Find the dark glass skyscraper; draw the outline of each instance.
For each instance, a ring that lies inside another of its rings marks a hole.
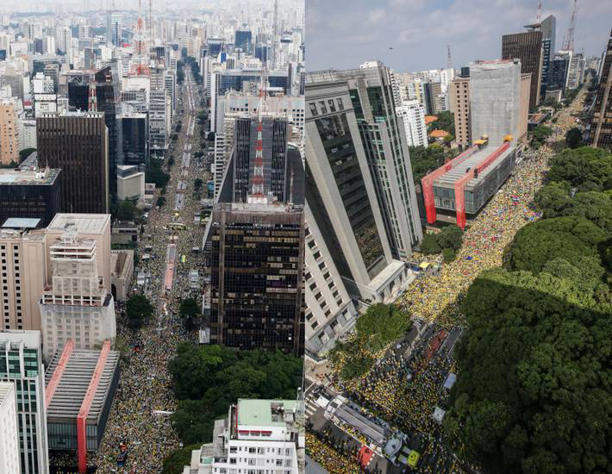
[[[62,168],[61,188],[62,202],[62,212],[75,213],[108,213],[109,199],[108,131],[105,124],[104,115],[100,112],[74,112],[63,115],[48,112],[37,118],[37,135],[38,157],[40,163],[48,164],[51,168]]]
[[[540,102],[540,91],[542,75],[542,31],[536,30],[519,33],[506,35],[502,36],[502,59],[510,59],[519,58],[521,62],[521,73],[531,73],[531,79],[529,105],[530,110],[534,109]]]

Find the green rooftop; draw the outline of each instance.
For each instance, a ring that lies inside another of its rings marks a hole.
[[[247,426],[285,426],[286,424],[279,412],[279,408],[283,408],[285,412],[294,412],[297,408],[297,400],[276,400],[254,399],[238,399],[238,425]]]

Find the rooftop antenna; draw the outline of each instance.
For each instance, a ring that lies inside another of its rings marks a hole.
[[[264,178],[263,155],[263,108],[265,104],[266,64],[264,63],[261,71],[259,97],[258,110],[257,136],[255,161],[254,165],[252,183],[252,196],[258,198],[264,198]]]
[[[89,83],[88,106],[88,112],[97,112],[97,105],[96,86],[95,75],[91,74]]]
[[[536,24],[541,24],[542,5],[542,1],[540,0],[539,0],[537,9],[536,20]]]
[[[564,41],[563,46],[563,50],[569,51],[573,52],[574,48],[574,34],[576,21],[577,1],[578,0],[574,0],[572,12],[569,25]]]

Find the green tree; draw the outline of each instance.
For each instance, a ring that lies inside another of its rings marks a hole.
[[[539,125],[533,129],[531,133],[532,139],[531,143],[536,147],[544,143],[548,137],[552,135],[553,131],[550,127],[543,125]]]
[[[167,173],[163,172],[160,161],[156,159],[151,159],[145,173],[146,175],[147,182],[151,182],[155,183],[156,187],[162,188],[166,186],[170,178],[170,177]]]
[[[203,180],[200,178],[196,178],[194,181],[194,189],[197,191],[201,189],[203,184]]]
[[[437,254],[441,252],[441,248],[438,242],[437,235],[433,233],[429,232],[424,234],[423,239],[420,245],[421,251],[426,255]]]
[[[122,221],[134,221],[139,214],[139,212],[133,200],[126,199],[119,202],[113,209],[114,212],[111,213],[115,219]]]
[[[435,123],[436,128],[444,130],[448,132],[453,136],[455,135],[454,120],[454,114],[449,111],[442,111],[437,114],[438,119]]]
[[[566,132],[565,138],[566,144],[569,148],[574,149],[578,147],[582,142],[583,137],[581,129],[577,128],[578,127],[573,127]]]
[[[462,245],[463,234],[463,230],[458,226],[453,224],[444,227],[437,235],[437,241],[439,246],[443,249],[452,249],[456,251],[460,249]]]
[[[410,321],[408,315],[400,310],[397,306],[379,303],[369,307],[365,313],[357,319],[356,328],[357,339],[361,339],[369,351],[374,352],[379,351],[391,342],[401,338],[410,327]]]
[[[562,258],[571,263],[576,263],[582,256],[598,256],[597,245],[605,240],[606,235],[603,230],[591,222],[581,217],[571,216],[540,220],[529,224],[520,229],[509,249],[509,258],[507,262],[507,268],[514,270],[527,270],[538,274],[547,262],[556,258]]]
[[[541,188],[537,193],[534,200],[539,209],[543,211],[543,216],[546,218],[556,217],[560,216],[562,211],[569,205],[570,199],[570,184],[562,180],[562,182],[552,182]]]
[[[553,157],[550,161],[550,167],[547,176],[550,181],[555,181],[559,182],[564,181],[570,183],[571,187],[575,188],[579,191],[603,190],[612,189],[612,154],[602,149],[589,147],[581,147],[574,149],[566,149]]]
[[[468,291],[461,308],[467,319],[470,329],[457,351],[459,378],[453,390],[452,406],[445,419],[445,428],[456,449],[479,461],[487,472],[506,473],[586,473],[607,472],[612,466],[608,454],[612,425],[604,421],[611,416],[612,396],[603,367],[609,367],[612,306],[596,302],[591,294],[576,286],[573,281],[543,272],[537,276],[527,272],[497,269],[481,272]],[[570,271],[568,266],[558,261],[554,266]]]
[[[419,182],[425,175],[444,164],[446,156],[444,147],[437,144],[433,144],[426,148],[421,146],[409,148],[410,160],[413,173],[414,182]]]
[[[158,198],[156,203],[158,207],[160,207],[164,206],[166,202],[166,198],[163,196],[158,197]]]
[[[173,452],[164,459],[163,464],[162,474],[182,474],[185,465],[190,465],[192,451],[201,449],[201,444],[194,444],[174,450]]]
[[[452,248],[444,248],[442,251],[443,259],[445,263],[449,263],[455,260],[456,258],[456,251]]]
[[[150,302],[144,295],[137,294],[130,297],[126,304],[126,313],[128,321],[128,326],[133,329],[138,329],[152,316],[154,309]]]
[[[189,332],[195,329],[199,326],[199,320],[201,316],[201,311],[199,306],[197,302],[192,298],[188,298],[183,300],[182,299],[179,309],[179,314],[183,319],[183,323],[185,327]]]

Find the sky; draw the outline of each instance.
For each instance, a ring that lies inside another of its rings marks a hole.
[[[306,65],[308,70],[357,68],[364,60],[378,59],[398,72],[408,72],[447,67],[447,43],[451,46],[452,63],[455,69],[475,59],[495,59],[501,56],[501,34],[525,31],[523,25],[535,22],[538,0],[306,0]],[[612,25],[612,0],[578,0],[574,47],[575,52],[583,52],[587,57],[601,54],[606,47]],[[552,13],[557,18],[556,50],[560,49],[569,23],[574,0],[542,0],[542,19]]]

